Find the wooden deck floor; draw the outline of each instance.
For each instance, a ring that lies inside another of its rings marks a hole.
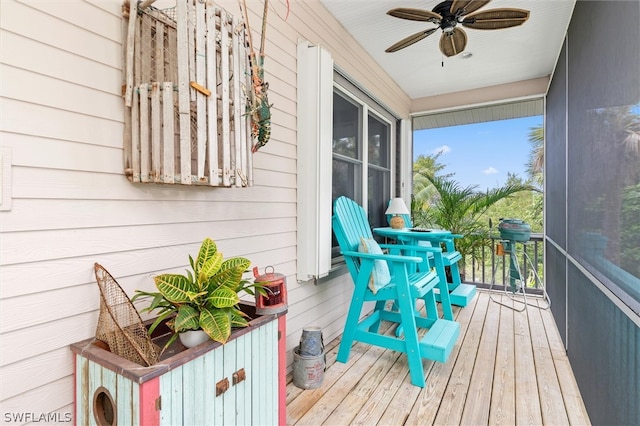
[[[467,308],[455,308],[454,313],[461,326],[461,335],[448,360],[445,364],[424,361],[427,385],[424,389],[411,385],[406,358],[403,354],[360,343],[354,344],[348,364],[335,362],[339,338],[327,345],[327,367],[321,388],[303,391],[290,382],[287,386],[287,424],[294,425],[399,425],[460,424],[469,425],[496,424],[511,425],[516,424],[581,425],[590,423],[554,321],[550,311],[530,307],[523,312],[516,312],[491,301],[489,293],[481,290]],[[492,298],[513,304],[510,298],[494,293]],[[528,302],[546,305],[540,300],[529,296]],[[387,332],[393,331],[387,322]]]

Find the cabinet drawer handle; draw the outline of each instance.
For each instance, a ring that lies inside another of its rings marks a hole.
[[[224,379],[216,383],[216,397],[221,395],[229,389],[229,382],[228,378],[224,378]]]
[[[244,368],[243,368],[233,373],[232,378],[232,382],[234,386],[243,381],[246,379],[246,374]]]

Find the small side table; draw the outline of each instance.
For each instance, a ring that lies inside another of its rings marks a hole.
[[[460,279],[460,274],[458,266],[458,262],[462,257],[460,253],[455,250],[454,239],[459,236],[446,230],[431,229],[424,231],[417,231],[410,228],[403,228],[397,229],[389,227],[373,228],[374,233],[381,236],[393,239],[402,244],[411,245],[433,245],[438,247],[444,244],[446,251],[443,251],[444,264],[450,268],[451,276],[451,281],[447,281],[452,306],[453,305],[464,307],[468,305],[475,295],[477,290],[476,285],[462,283]],[[436,298],[439,299],[439,294],[436,294]]]

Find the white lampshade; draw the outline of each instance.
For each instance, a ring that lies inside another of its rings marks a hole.
[[[401,215],[410,214],[408,209],[402,198],[393,198],[390,203],[385,213],[386,214],[397,215]]]

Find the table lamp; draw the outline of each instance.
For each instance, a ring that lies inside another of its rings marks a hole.
[[[402,198],[393,198],[390,203],[385,213],[385,214],[389,215],[393,215],[389,222],[390,226],[395,229],[400,229],[405,227],[405,222],[404,218],[399,215],[409,215],[410,213],[407,207]]]

